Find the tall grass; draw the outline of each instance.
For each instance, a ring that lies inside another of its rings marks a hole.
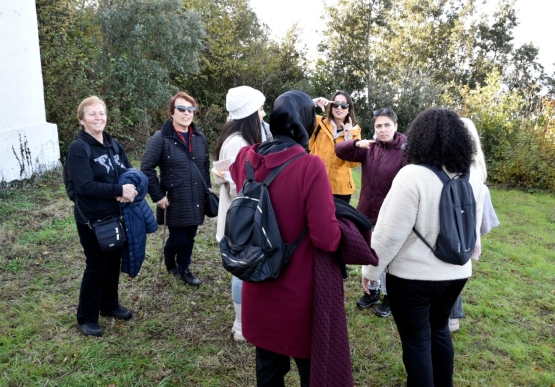
[[[254,386],[254,348],[246,343],[238,344],[232,340],[231,329],[234,315],[230,292],[230,276],[221,267],[215,237],[215,219],[210,219],[200,228],[194,253],[192,269],[204,282],[199,289],[189,287],[163,271],[158,275],[162,244],[162,229],[147,239],[148,255],[140,275],[131,280],[121,276],[120,297],[122,304],[134,310],[134,318],[126,323],[101,316],[100,323],[105,333],[101,339],[83,337],[75,328],[75,317],[80,281],[85,265],[72,217],[71,203],[67,200],[59,175],[35,183],[0,191],[0,386]],[[502,225],[483,239],[483,255],[474,266],[474,274],[463,291],[465,317],[461,322],[461,330],[453,334],[455,349],[455,386],[555,386],[555,199],[552,195],[491,188],[492,197]],[[355,385],[360,386],[405,386],[405,373],[401,358],[400,342],[393,319],[375,317],[373,309],[359,311],[354,304],[361,295],[359,267],[350,267],[350,276],[345,282],[345,305],[348,319]],[[299,385],[298,379],[292,371],[287,378],[287,385]]]

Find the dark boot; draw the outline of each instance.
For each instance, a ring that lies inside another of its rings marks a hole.
[[[367,308],[373,305],[379,304],[380,302],[380,292],[379,288],[374,290],[370,289],[370,294],[366,294],[357,301],[357,307],[362,308]]]
[[[100,315],[103,316],[109,316],[122,320],[130,320],[132,317],[132,312],[128,309],[120,305],[115,309],[111,311],[106,311],[100,310]]]
[[[182,280],[188,284],[192,286],[200,286],[201,282],[197,277],[195,277],[188,269],[184,272],[179,274]]]
[[[375,314],[378,316],[383,317],[387,317],[391,315],[391,310],[389,304],[388,296],[386,295],[385,294],[383,301],[379,307],[376,310]]]
[[[86,336],[91,336],[98,337],[102,336],[103,331],[101,327],[96,323],[89,323],[81,324],[77,323],[77,326],[78,330]]]

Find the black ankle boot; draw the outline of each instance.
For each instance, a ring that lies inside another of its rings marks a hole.
[[[180,273],[180,276],[183,281],[192,286],[200,286],[201,282],[197,277],[196,277],[187,269],[184,273]]]

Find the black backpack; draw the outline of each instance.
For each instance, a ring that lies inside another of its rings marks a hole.
[[[63,179],[67,194],[69,198],[73,202],[75,202],[75,191],[72,179],[71,180],[70,172],[67,166],[67,156],[63,168],[64,172],[63,175]],[[77,136],[75,139],[81,141],[84,145],[86,153],[87,159],[90,159],[91,155],[91,150],[90,146],[87,142]]]
[[[285,243],[281,236],[278,223],[271,202],[268,187],[278,174],[290,163],[297,158],[307,153],[301,153],[271,171],[264,181],[258,183],[254,179],[254,169],[247,158],[247,174],[241,190],[231,204],[227,212],[224,235],[219,244],[223,265],[225,269],[243,281],[252,282],[260,282],[277,278],[282,270],[288,263],[291,256],[306,234],[309,228],[306,228],[293,244]]]
[[[433,166],[422,164],[421,165],[433,171],[440,179],[444,185],[441,194],[439,208],[440,222],[440,232],[436,244],[436,249],[433,248],[413,226],[413,230],[418,237],[431,249],[436,257],[445,262],[456,265],[465,265],[471,257],[477,240],[476,229],[476,204],[472,187],[470,183],[468,174],[461,174],[451,179],[443,169]]]

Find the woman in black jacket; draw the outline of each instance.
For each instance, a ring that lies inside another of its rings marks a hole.
[[[102,330],[98,324],[99,314],[126,320],[132,319],[132,312],[119,304],[118,295],[119,272],[122,253],[121,249],[106,253],[102,251],[93,230],[86,224],[112,216],[119,216],[120,210],[118,202],[127,203],[133,202],[138,193],[133,184],[118,184],[118,176],[131,166],[123,149],[111,136],[104,132],[107,117],[105,103],[94,95],[82,101],[78,109],[78,119],[81,125],[81,129],[76,138],[69,146],[66,163],[66,172],[75,190],[75,205],[74,214],[79,236],[86,258],[86,268],[82,278],[77,315],[77,327],[86,336],[102,336]]]
[[[168,272],[179,275],[182,280],[193,286],[199,286],[201,282],[189,269],[197,228],[204,222],[204,201],[206,193],[202,179],[210,187],[208,146],[204,135],[192,121],[197,107],[196,101],[187,93],[180,91],[170,100],[168,108],[169,118],[147,143],[142,159],[141,170],[149,179],[149,195],[157,206],[157,224],[164,224],[164,218],[169,230],[169,235],[164,248],[165,263]],[[156,166],[160,171],[160,179],[156,173]]]

